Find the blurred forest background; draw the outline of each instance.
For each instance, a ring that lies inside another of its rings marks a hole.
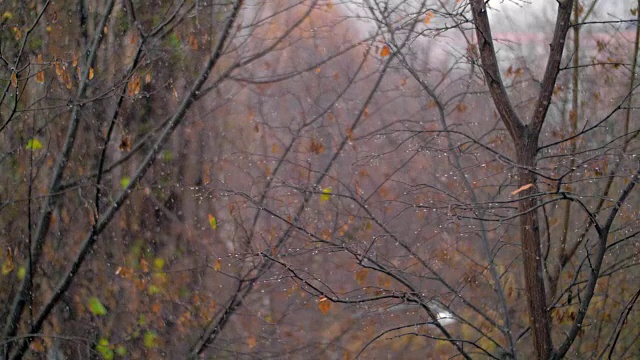
[[[4,0],[0,2],[0,326],[1,359],[301,358],[316,359],[468,359],[593,358],[636,359],[640,357],[640,233],[638,81],[639,5],[637,1],[559,0],[532,5],[518,0],[504,2],[473,0],[216,0],[28,0]]]

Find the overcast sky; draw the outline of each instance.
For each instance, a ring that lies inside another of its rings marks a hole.
[[[500,32],[536,32],[546,30],[545,27],[552,23],[557,11],[557,4],[556,0],[531,0],[527,1],[519,0],[491,0],[489,4],[496,9],[489,12],[493,29]],[[637,3],[636,0],[598,0],[594,9],[591,20],[605,20],[628,19],[636,18],[630,13],[630,9],[635,8]],[[587,1],[589,6],[592,2]]]

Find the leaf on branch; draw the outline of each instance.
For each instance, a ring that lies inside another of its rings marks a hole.
[[[327,10],[331,11],[333,8],[333,4],[331,0],[328,0],[326,4]]]
[[[320,201],[321,203],[329,200],[331,196],[332,191],[331,187],[327,187],[322,190],[322,194],[320,197]]]
[[[327,314],[331,307],[331,302],[324,296],[322,296],[318,301],[318,308],[321,312],[323,314]]]
[[[216,271],[220,271],[221,267],[221,263],[220,259],[217,259],[214,264],[214,270]]]
[[[140,77],[138,74],[134,74],[130,80],[127,86],[127,92],[129,96],[133,96],[138,94],[140,90]]]
[[[122,189],[124,189],[129,185],[131,180],[130,177],[126,176],[126,177],[121,178],[120,183]]]
[[[102,359],[109,360],[114,358],[114,353],[111,347],[107,338],[101,338],[95,348],[97,352],[101,355]]]
[[[425,25],[429,25],[434,16],[434,15],[433,11],[429,11],[425,14],[425,18],[424,21]]]
[[[312,138],[310,144],[310,151],[315,154],[317,155],[321,154],[325,152],[325,147],[322,143],[321,141],[318,141],[314,138]]]
[[[18,86],[18,83],[17,74],[14,72],[12,72],[11,75],[11,85],[15,88],[19,87]]]
[[[255,337],[251,336],[247,338],[247,344],[250,349],[252,349],[257,345],[257,341]]]
[[[528,189],[533,187],[534,185],[533,183],[529,183],[529,184],[524,185],[512,192],[511,193],[512,196],[517,194]]]
[[[88,306],[91,313],[98,316],[103,316],[107,314],[107,310],[106,308],[100,301],[97,297],[91,297],[88,302]]]
[[[390,50],[389,46],[385,45],[384,45],[381,50],[380,52],[380,56],[383,57],[389,56],[390,54]]]
[[[215,217],[211,214],[208,214],[208,218],[209,222],[210,225],[213,230],[216,230],[217,226],[217,221]]]
[[[146,331],[143,337],[143,343],[146,348],[154,348],[158,346],[158,335],[154,332],[156,331]]]
[[[28,150],[38,150],[42,148],[43,146],[41,142],[36,138],[33,138],[28,140],[26,148]]]
[[[358,271],[357,271],[355,275],[355,277],[359,285],[364,285],[367,279],[368,275],[368,270],[366,269],[362,269]]]

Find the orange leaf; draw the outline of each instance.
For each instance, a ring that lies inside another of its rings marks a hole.
[[[91,67],[89,70],[89,72],[88,79],[91,80],[94,78],[94,69]]]
[[[40,84],[44,83],[45,78],[44,73],[44,71],[38,71],[40,72],[36,73],[36,82]]]
[[[368,276],[368,270],[366,269],[362,269],[358,271],[357,271],[355,275],[355,277],[357,281],[360,285],[364,285],[365,282]]]
[[[525,185],[524,185],[519,188],[511,193],[511,195],[515,195],[534,186],[534,184],[530,183]]]
[[[390,55],[390,48],[386,45],[384,45],[381,50],[380,52],[380,56],[385,57]]]
[[[251,336],[247,338],[247,344],[251,350],[253,348],[257,345],[257,341],[255,337]]]
[[[333,4],[331,0],[328,0],[326,4],[327,10],[331,11],[333,8]]]
[[[214,264],[214,270],[216,271],[220,271],[221,267],[221,263],[220,259],[217,259],[215,263]]]
[[[15,72],[12,72],[11,75],[11,83],[14,88],[17,88],[18,84],[17,75]]]
[[[352,139],[353,141],[353,132],[352,128],[348,127],[350,128],[347,128],[346,131],[347,139],[351,141]]]
[[[433,18],[434,17],[434,13],[432,11],[428,11],[425,15],[424,23],[427,25],[429,25],[429,24]]]
[[[318,301],[318,308],[322,313],[323,314],[327,314],[331,307],[331,303],[326,297],[322,296]]]
[[[139,75],[135,74],[134,74],[128,84],[127,91],[129,96],[137,95],[139,93],[140,89],[140,79]]]

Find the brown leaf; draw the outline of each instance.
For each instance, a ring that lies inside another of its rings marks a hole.
[[[318,301],[318,308],[321,312],[323,314],[327,314],[331,307],[331,303],[326,297],[322,296]]]
[[[366,269],[362,269],[358,271],[357,271],[355,275],[355,277],[359,285],[364,285],[367,279],[368,275],[368,270]]]
[[[139,75],[135,74],[134,74],[128,83],[127,92],[129,96],[133,96],[139,93],[140,89],[140,79]]]
[[[517,194],[523,191],[533,187],[534,185],[533,183],[529,183],[529,184],[524,185],[512,192],[511,193],[512,196]]]
[[[310,151],[315,154],[317,155],[321,154],[325,152],[325,148],[323,144],[319,141],[318,141],[314,138],[312,138],[310,144]]]

